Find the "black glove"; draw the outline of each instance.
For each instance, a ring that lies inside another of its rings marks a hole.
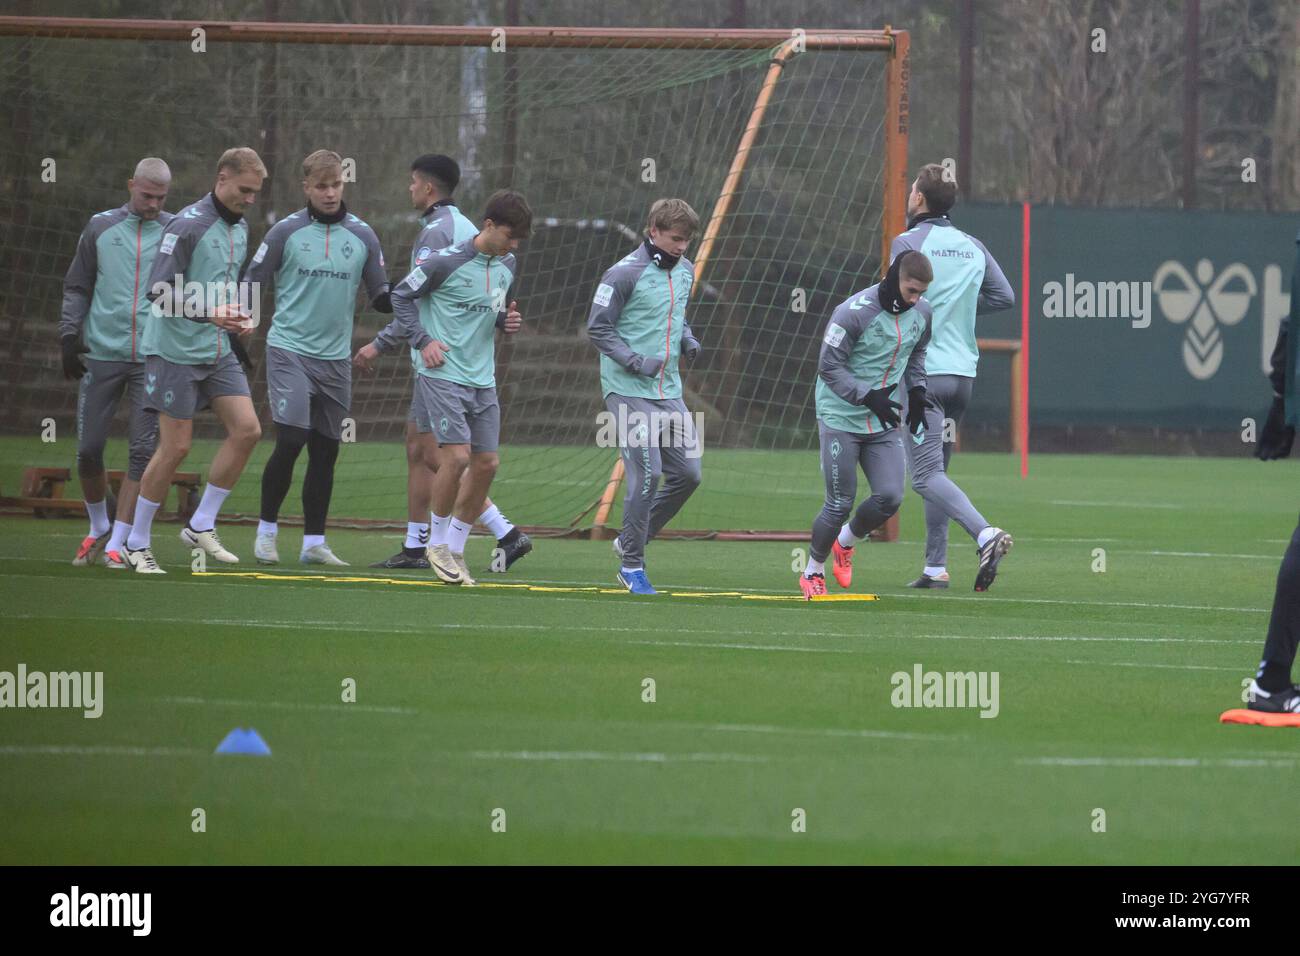
[[[880,420],[881,424],[887,427],[895,427],[899,425],[900,419],[898,412],[901,408],[900,404],[890,398],[891,393],[897,388],[897,383],[886,388],[879,388],[869,391],[863,400],[863,404]]]
[[[926,388],[918,386],[908,390],[908,401],[907,425],[910,432],[914,435],[918,434],[925,424],[925,412],[927,404]]]
[[[81,360],[80,356],[89,353],[88,347],[81,343],[79,335],[69,334],[61,338],[62,369],[65,379],[78,380],[88,371]]]
[[[391,299],[390,292],[384,291],[374,298],[372,305],[375,310],[382,314],[392,314],[393,310]]]
[[[631,360],[630,371],[636,374],[651,378],[658,376],[664,365],[664,359],[658,356],[638,355]]]
[[[231,351],[245,370],[246,374],[251,374],[253,371],[253,364],[249,354],[236,334],[227,332]]]
[[[692,337],[683,337],[681,344],[682,355],[686,358],[689,365],[693,366],[699,355],[701,350],[701,346],[698,340]]]
[[[1295,427],[1285,423],[1285,402],[1281,396],[1276,396],[1273,401],[1257,444],[1256,457],[1265,461],[1289,457],[1295,434]]]

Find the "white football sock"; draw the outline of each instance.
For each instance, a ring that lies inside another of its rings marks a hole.
[[[447,543],[452,553],[463,555],[469,534],[472,526],[452,516],[448,525],[447,538]]]
[[[214,485],[209,481],[206,486],[198,507],[191,518],[189,524],[192,531],[199,532],[214,531],[217,516],[222,505],[230,493],[230,489],[224,489]]]
[[[977,538],[977,546],[982,548],[988,541],[1002,530],[993,526],[989,526],[980,532]]]
[[[278,523],[259,520],[257,531],[257,536],[267,536],[276,537],[278,534]]]
[[[107,515],[106,499],[95,502],[86,501],[85,504],[90,521],[89,535],[97,538],[108,532],[112,527]]]
[[[478,517],[478,523],[484,526],[499,540],[503,538],[513,530],[514,525],[506,519],[497,506],[491,505]]]
[[[819,561],[809,558],[804,571],[804,576],[810,577],[816,574],[824,574],[824,561]]]
[[[838,542],[842,547],[847,549],[855,547],[857,542],[861,539],[854,535],[850,529],[850,525],[846,522],[842,527],[838,537]]]
[[[304,534],[303,538],[302,547],[303,553],[312,548],[325,544],[325,537],[323,534],[319,535],[312,535]]]
[[[126,547],[134,551],[150,547],[151,537],[151,527],[156,513],[160,507],[161,502],[153,502],[140,495],[137,500],[133,523],[126,542]]]
[[[121,521],[115,521],[112,535],[106,547],[106,551],[120,551],[126,541],[132,527],[131,525]]]
[[[431,543],[431,538],[429,525],[422,523],[408,521],[407,530],[404,547],[408,549],[421,549]]]
[[[431,512],[430,531],[430,546],[446,544],[447,540],[450,516],[439,516]]]
[[[923,570],[924,575],[932,578],[942,576],[946,574],[946,566],[925,566]]]

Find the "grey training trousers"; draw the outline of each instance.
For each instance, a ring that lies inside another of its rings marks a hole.
[[[954,443],[943,441],[945,420],[951,420],[955,426],[960,424],[972,394],[974,378],[952,375],[935,375],[928,378],[926,421],[924,441],[918,446],[909,439],[905,442],[911,474],[912,487],[923,497],[927,531],[926,566],[945,567],[948,541],[948,521],[956,520],[973,539],[990,524],[974,507],[968,497],[946,474]]]

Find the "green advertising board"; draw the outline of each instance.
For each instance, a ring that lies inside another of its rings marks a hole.
[[[1300,214],[1276,214],[1035,206],[1029,212],[1029,404],[1031,425],[1238,430],[1244,417],[1258,417],[1270,398],[1265,376],[1280,320],[1287,314]],[[978,319],[979,336],[1020,338],[1023,277],[1022,206],[970,204],[953,209],[953,224],[981,239],[1002,266],[1018,296],[1014,310]],[[1009,365],[1000,355],[983,356],[971,422],[1005,422],[1008,406]]]

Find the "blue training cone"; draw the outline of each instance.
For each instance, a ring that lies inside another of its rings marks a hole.
[[[225,737],[215,750],[215,754],[234,754],[268,756],[272,754],[269,747],[255,729],[236,728]]]

